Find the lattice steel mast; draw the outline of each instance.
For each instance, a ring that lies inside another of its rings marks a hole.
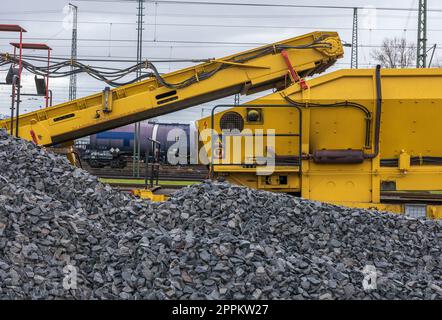
[[[354,8],[353,17],[353,22],[352,39],[351,60],[351,67],[353,70],[353,68],[357,69],[358,67],[358,8]]]
[[[418,28],[417,51],[417,59],[416,68],[427,68],[427,0],[419,0],[418,24]]]
[[[134,134],[133,157],[133,175],[137,177],[141,176],[140,175],[141,145],[140,137],[141,127],[140,122],[136,122],[134,126]],[[144,4],[145,0],[138,0],[137,15],[137,62],[141,64],[142,56],[143,29],[144,19],[144,8],[145,10]],[[142,72],[141,67],[136,71],[136,77],[139,78]]]
[[[78,7],[74,5],[69,3],[70,8],[71,6],[73,16],[72,33],[71,56],[71,61],[75,61],[77,58],[77,39],[78,17]],[[77,79],[76,74],[71,74],[70,76],[69,93],[69,100],[72,100],[71,101],[76,99],[77,85]],[[71,66],[71,71],[73,71],[75,67]]]

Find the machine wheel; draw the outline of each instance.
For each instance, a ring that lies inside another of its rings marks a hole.
[[[110,167],[113,168],[118,168],[118,160],[115,160],[115,159],[110,162]]]
[[[115,159],[110,162],[111,169],[112,168],[125,168],[126,166],[126,162],[124,160],[120,159]]]
[[[101,167],[99,162],[96,160],[90,160],[89,163],[90,167],[95,168],[99,168]]]

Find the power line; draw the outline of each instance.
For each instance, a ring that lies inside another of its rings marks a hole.
[[[154,0],[146,0],[146,2],[151,3],[165,4],[184,5],[182,4],[191,5],[218,6],[227,6],[258,7],[262,7],[266,8],[270,7],[285,8],[304,8],[327,9],[342,9],[353,10],[355,6],[347,6],[325,5],[309,5],[287,4],[251,3],[235,2],[217,2],[195,1]],[[372,9],[382,11],[413,11],[418,12],[418,9],[413,8],[395,7],[369,7]],[[76,1],[99,2],[117,2],[121,3],[134,2],[138,0],[78,0]],[[435,9],[429,9],[428,12],[442,12],[442,8],[437,8]],[[358,9],[366,9],[366,7],[362,6],[356,6],[357,10]]]
[[[102,56],[96,55],[94,56],[88,56],[92,59],[82,58],[77,58],[76,61],[103,62],[118,62],[135,63],[138,61],[130,57],[119,56],[114,56],[114,58],[120,58],[118,59],[113,59],[103,55]],[[159,63],[180,62],[186,62],[197,63],[206,62],[210,59],[205,58],[201,59],[191,58],[175,58],[169,59],[149,57],[144,57],[151,62]],[[41,61],[45,61],[45,57],[41,55],[22,55],[29,60]],[[55,55],[51,57],[51,61],[52,60],[70,61],[70,56],[66,55]],[[98,59],[101,57],[106,57],[106,59]]]
[[[405,29],[408,29],[408,27],[410,20],[412,12],[411,10],[408,14],[407,19],[405,25]],[[411,3],[411,8],[414,8],[416,3],[416,0],[413,0],[412,5]]]
[[[185,13],[161,13],[157,16],[168,17],[195,17],[212,18],[216,17],[223,18],[255,18],[259,19],[266,18],[279,18],[306,17],[305,15],[297,14],[274,14],[270,15],[266,14],[265,15],[261,14],[212,14],[208,13],[202,14],[193,13],[189,14]],[[82,10],[82,12],[87,13],[97,13],[103,15],[133,15],[132,13],[122,12],[106,11]],[[347,16],[347,14],[313,14],[308,17],[340,17]],[[12,13],[4,12],[0,12],[0,15],[4,15],[19,14],[19,12]],[[21,21],[26,21],[31,19],[21,19]],[[1,19],[4,20],[9,21],[14,19]],[[155,17],[148,14],[145,16],[151,17]],[[390,17],[398,17],[393,15],[388,15]],[[47,20],[50,21],[57,22],[57,20]],[[381,15],[384,17],[387,17],[387,15]],[[136,22],[132,22],[134,23],[129,24],[136,24]],[[108,21],[103,23],[109,23]]]
[[[143,43],[162,43],[185,44],[199,44],[224,45],[228,46],[233,45],[239,45],[245,47],[254,46],[258,46],[269,45],[265,42],[241,42],[219,41],[213,41],[191,40],[143,40]],[[124,39],[97,39],[78,39],[78,41],[93,42],[121,42],[132,43],[138,40]],[[51,41],[70,41],[70,39],[64,38],[26,38],[30,40]],[[362,44],[358,47],[377,48],[382,47],[382,45],[366,45]],[[13,40],[14,38],[1,37],[0,40]]]
[[[265,42],[242,42],[220,41],[213,41],[191,40],[143,40],[143,43],[168,43],[191,44],[208,44],[237,45],[252,46],[256,46],[269,45]],[[121,42],[132,43],[138,40],[126,39],[101,39],[95,38],[97,39],[78,39],[78,41],[93,42],[109,42],[107,41],[116,42]],[[26,38],[30,40],[49,41],[70,41],[70,39],[64,38],[42,38]],[[0,40],[13,40],[14,38],[1,37]]]
[[[180,40],[143,40],[143,43],[199,43],[206,44],[204,43],[217,44],[224,44],[228,45],[233,44],[262,45],[265,45],[265,43],[259,42],[242,42],[214,41],[202,41]],[[138,41],[135,39],[114,39],[92,38],[87,39],[78,39],[78,41],[93,42],[125,42],[132,43]],[[64,38],[55,38],[33,37],[28,37],[27,40],[46,41],[69,41],[72,39]],[[9,37],[1,37],[0,40],[15,40],[15,38]]]
[[[212,44],[214,45],[173,45],[174,48],[220,48],[227,47],[231,48],[233,47],[246,48],[251,46],[249,45],[218,45]],[[170,49],[172,45],[145,45],[144,48],[166,48]],[[82,45],[81,48],[108,48],[108,45]],[[129,45],[117,45],[113,44],[111,48],[133,48]],[[51,45],[51,48],[70,48],[70,45]],[[10,48],[10,45],[0,44],[0,47]],[[82,55],[84,56],[95,57],[90,55]],[[113,55],[106,55],[107,58]],[[104,57],[102,55],[98,57]],[[54,55],[55,57],[58,55]]]
[[[242,14],[238,15],[228,14],[208,14],[186,13],[158,13],[156,17],[180,17],[187,18],[191,17],[206,18],[237,18],[241,19],[248,18],[256,19],[271,18],[273,19],[278,18],[309,18],[316,17],[320,18],[329,17],[348,17],[348,14],[310,14],[307,16],[304,14],[292,14],[288,15],[278,14],[269,15],[253,14]],[[135,25],[137,22],[119,22],[99,21],[95,21],[83,20],[77,22],[80,24],[111,24],[109,23],[124,25]],[[61,20],[47,19],[1,19],[4,21],[36,22],[42,22],[55,23],[62,22]],[[382,14],[377,17],[390,18],[398,18],[402,19],[404,16],[392,15],[388,15]],[[81,12],[98,13],[105,14],[102,12],[89,11],[85,10]],[[109,12],[116,15],[126,14],[125,13],[113,12]],[[154,16],[145,15],[153,18]]]
[[[4,15],[21,14],[41,14],[54,13],[58,13],[59,15],[60,11],[58,10],[32,10],[30,11],[12,11],[6,12],[4,11],[0,12],[1,15],[6,14]]]
[[[347,27],[313,26],[303,26],[277,25],[279,26],[271,25],[243,25],[221,24],[198,24],[176,23],[159,23],[155,24],[151,23],[145,23],[145,25],[150,26],[160,26],[183,27],[209,27],[232,28],[245,28],[276,29],[325,29],[346,30],[350,30],[353,28]],[[372,31],[417,31],[416,28],[359,28],[359,30]],[[130,25],[134,25],[134,23],[102,22],[87,22],[85,21],[81,23],[99,24],[108,25],[110,24],[115,25],[119,24]],[[43,22],[63,22],[60,20],[54,21],[52,20],[28,20],[26,21]],[[427,31],[442,31],[442,29],[430,29]],[[10,19],[10,21],[21,21],[23,20]]]

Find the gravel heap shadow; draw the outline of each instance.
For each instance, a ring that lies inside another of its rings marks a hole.
[[[0,138],[0,298],[5,299],[241,299],[442,299],[442,231],[439,222],[408,219],[398,215],[345,208],[217,182],[208,182],[179,190],[168,202],[150,203],[116,191],[81,169],[73,167],[65,159],[28,142],[11,137],[1,130]],[[376,269],[376,278],[370,278],[377,289],[363,290],[364,270]]]

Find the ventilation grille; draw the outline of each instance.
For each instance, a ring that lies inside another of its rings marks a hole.
[[[220,126],[221,130],[237,130],[241,132],[244,128],[244,120],[242,116],[239,113],[235,112],[228,112],[224,114],[223,114],[220,120]]]

